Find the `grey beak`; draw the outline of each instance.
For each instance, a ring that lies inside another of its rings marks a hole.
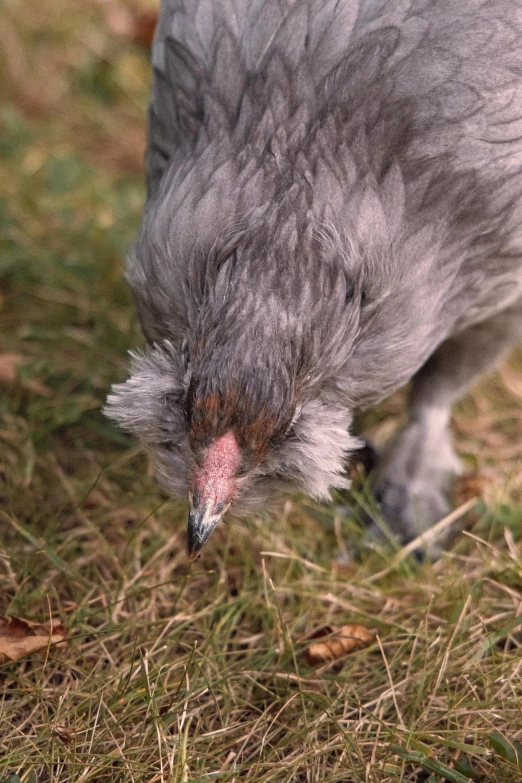
[[[195,558],[210,536],[221,519],[225,509],[221,503],[217,507],[211,501],[207,501],[201,507],[195,508],[191,505],[188,518],[188,554],[191,559]]]

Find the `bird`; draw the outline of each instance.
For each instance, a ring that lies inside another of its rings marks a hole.
[[[407,542],[448,514],[450,486],[463,467],[452,446],[450,419],[452,406],[481,374],[491,369],[522,336],[522,1],[515,0],[163,0],[151,50],[153,67],[146,156],[147,192],[140,229],[125,266],[147,347],[132,353],[129,379],[112,387],[104,412],[138,438],[154,461],[159,482],[170,495],[189,501],[188,550],[195,557],[228,510],[244,517],[268,506],[283,493],[303,492],[320,500],[331,498],[331,490],[349,488],[345,464],[362,443],[353,431],[353,417],[409,383],[408,421],[379,456],[371,483],[384,521],[398,541]]]

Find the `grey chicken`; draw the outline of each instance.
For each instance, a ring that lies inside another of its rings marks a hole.
[[[497,361],[522,335],[522,3],[518,0],[215,0],[164,0],[153,43],[153,78],[147,149],[148,192],[141,228],[126,268],[148,348],[133,355],[130,380],[114,387],[105,411],[127,430],[136,434],[155,460],[159,480],[170,494],[190,498],[189,552],[197,553],[229,506],[243,514],[270,501],[280,491],[298,490],[327,499],[330,487],[346,487],[345,462],[359,441],[349,433],[353,411],[369,407],[412,379],[409,422],[383,456],[373,480],[384,518],[400,540],[409,540],[448,512],[448,486],[460,467],[449,434],[450,408],[476,377]]]

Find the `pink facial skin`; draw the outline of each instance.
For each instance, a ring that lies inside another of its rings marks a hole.
[[[212,443],[208,448],[202,466],[195,471],[193,486],[194,492],[197,496],[200,504],[210,503],[215,506],[222,503],[229,504],[237,488],[236,475],[240,463],[241,453],[233,432],[229,431]]]

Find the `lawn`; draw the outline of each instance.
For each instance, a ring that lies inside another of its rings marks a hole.
[[[129,23],[137,17],[117,0],[38,1],[5,0],[0,9],[0,395],[0,614],[65,625],[67,643],[0,667],[0,783],[175,783],[218,780],[284,783],[521,782],[522,776],[522,355],[520,351],[458,406],[452,426],[470,474],[456,489],[456,505],[477,496],[465,530],[439,562],[431,564],[376,547],[354,562],[349,544],[362,534],[356,516],[299,498],[286,501],[277,515],[222,524],[198,561],[189,563],[185,549],[185,507],[165,497],[154,482],[151,466],[135,442],[102,417],[100,409],[111,383],[125,378],[128,349],[141,343],[131,298],[122,276],[122,263],[138,225],[144,194],[142,163],[149,69],[147,47]],[[309,665],[304,655],[311,633],[324,624],[359,623],[378,632],[373,644],[331,665]],[[402,393],[359,421],[379,443],[402,419]],[[343,499],[355,509],[355,497]]]

